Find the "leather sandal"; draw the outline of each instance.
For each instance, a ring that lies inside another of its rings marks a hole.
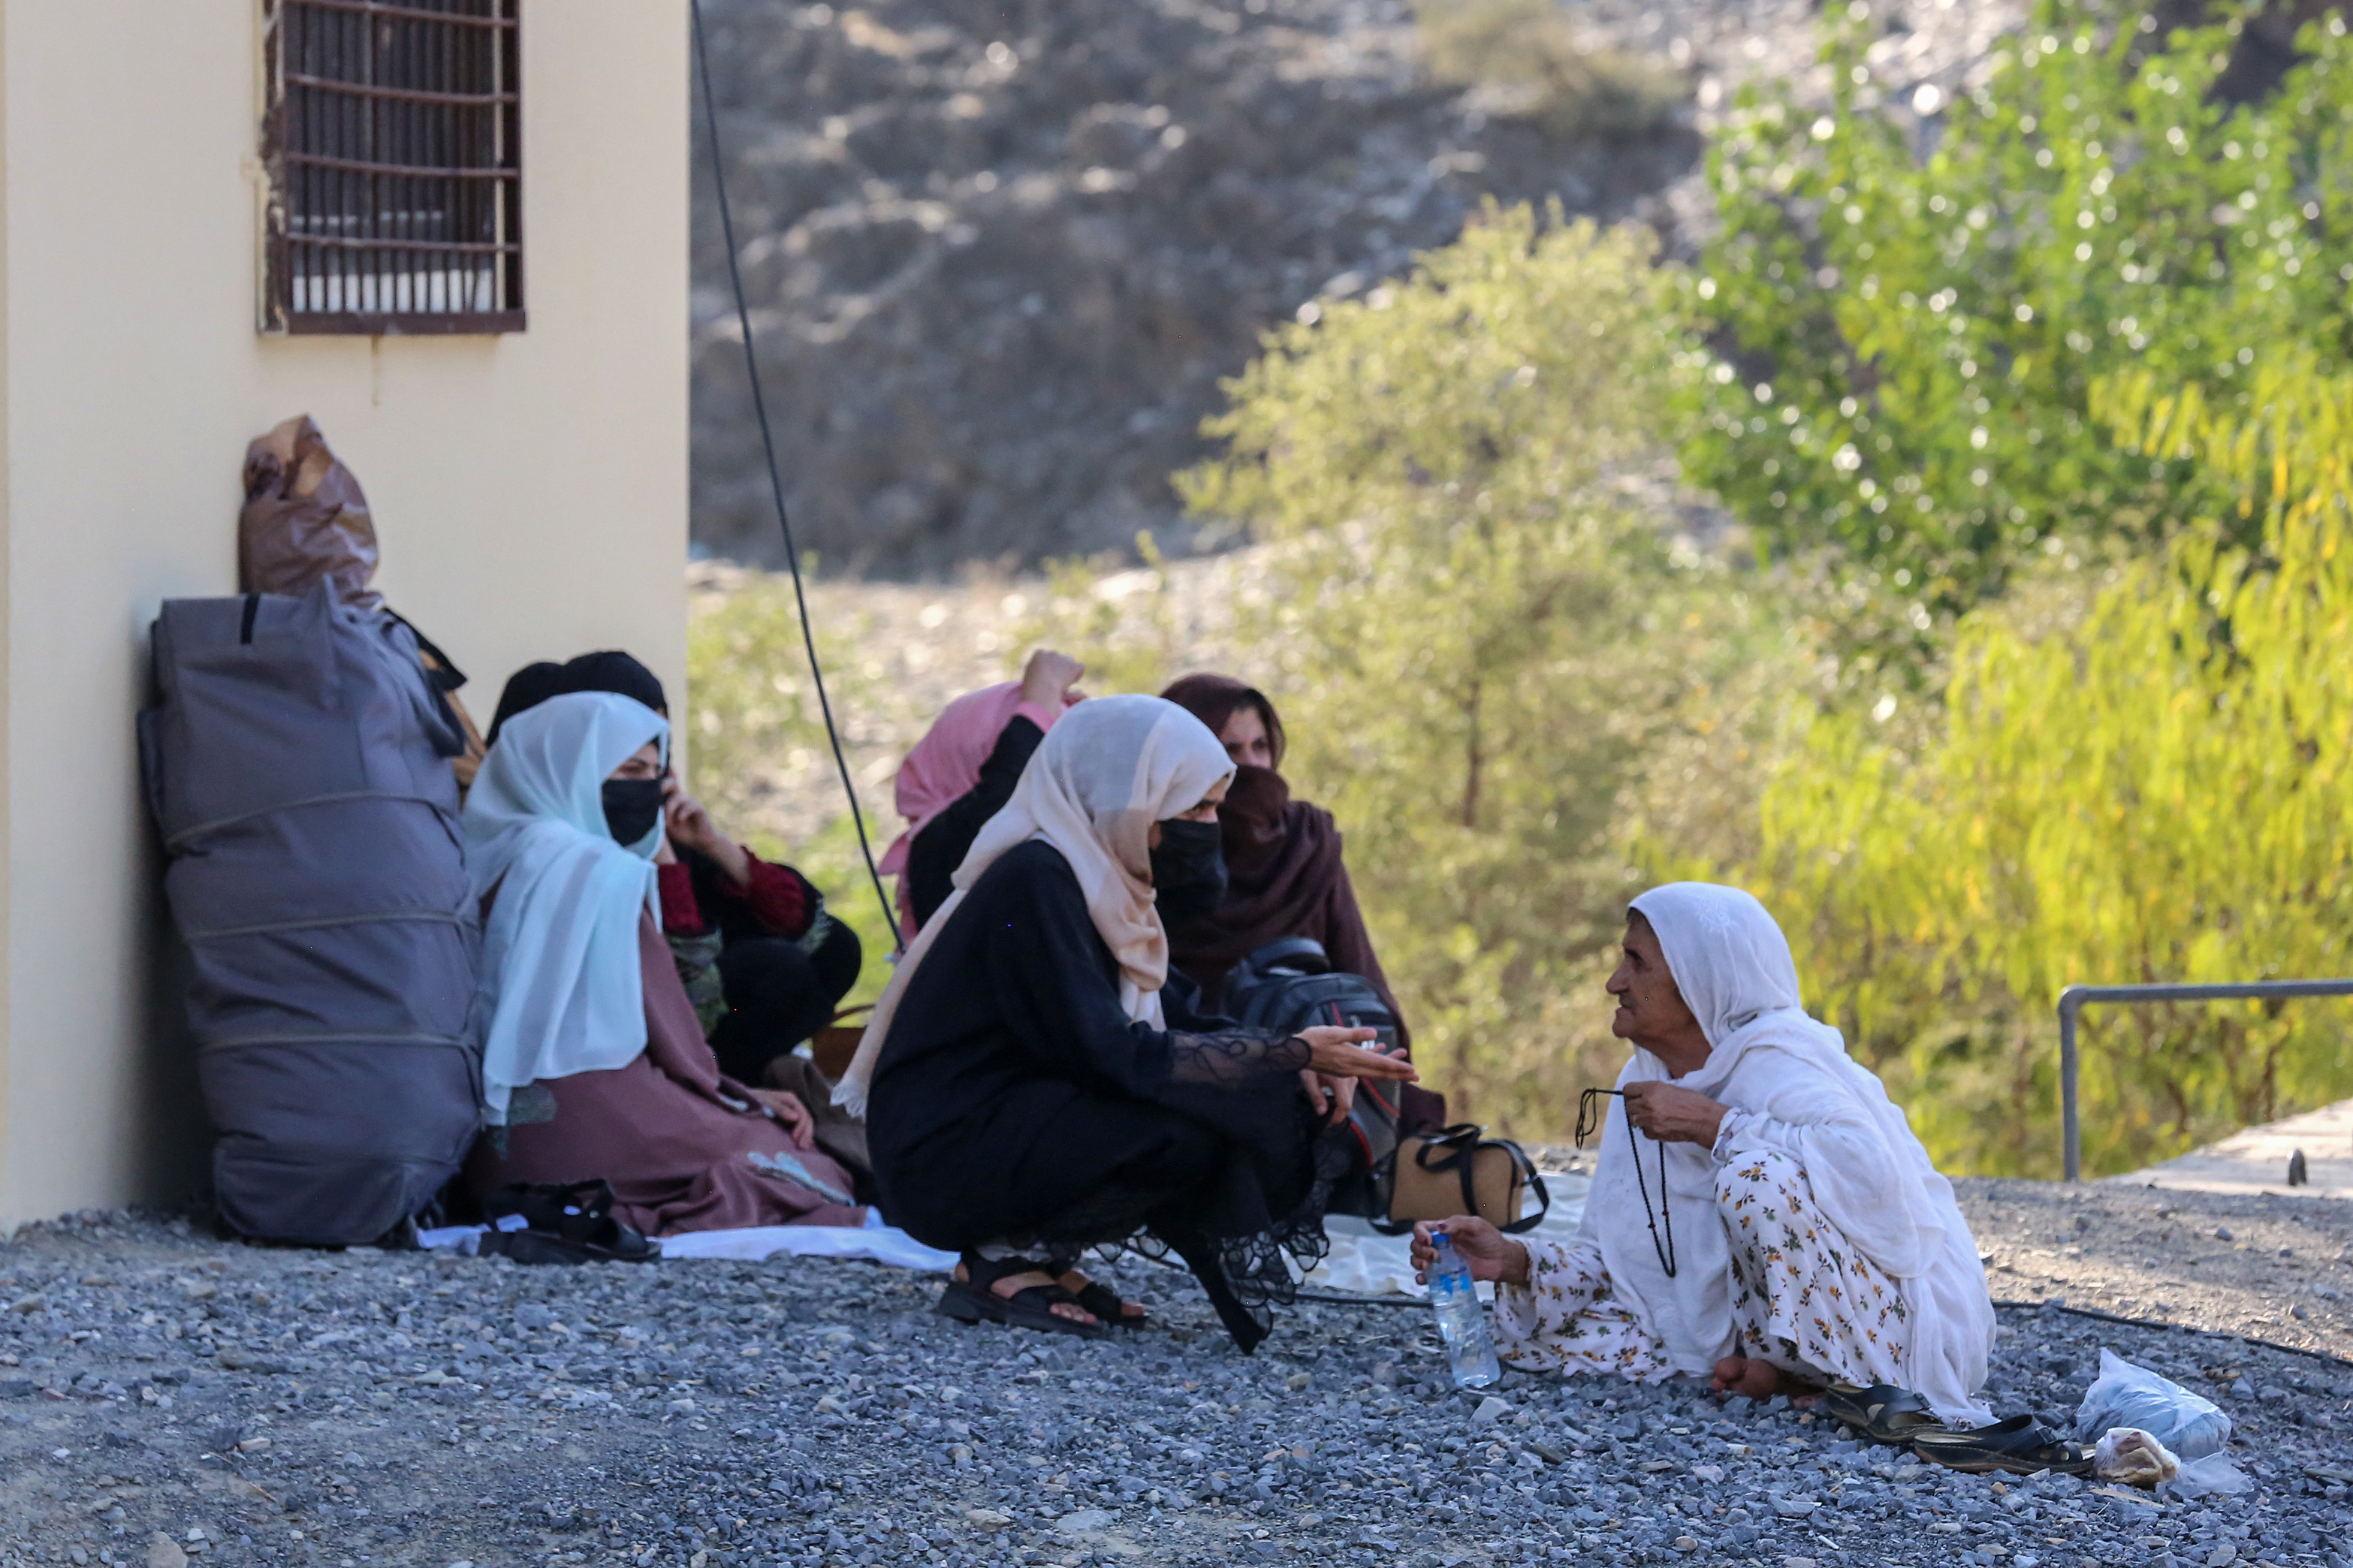
[[[1886,1384],[1876,1384],[1863,1389],[1842,1384],[1831,1386],[1822,1396],[1825,1410],[1846,1426],[1874,1442],[1899,1447],[1911,1443],[1919,1432],[1946,1430],[1945,1425],[1918,1394]]]
[[[1148,1313],[1141,1312],[1131,1314],[1125,1311],[1126,1302],[1118,1293],[1099,1282],[1091,1279],[1083,1287],[1072,1294],[1072,1299],[1083,1309],[1106,1324],[1132,1331],[1148,1326],[1150,1320]]]
[[[1911,1441],[1918,1457],[1966,1473],[2002,1472],[2026,1475],[2043,1470],[2078,1476],[2089,1474],[2093,1468],[2093,1451],[2085,1445],[2066,1440],[2030,1414],[2009,1417],[1989,1426],[1963,1431],[1921,1429]]]
[[[616,1195],[610,1184],[600,1178],[572,1184],[513,1184],[499,1188],[482,1199],[483,1215],[492,1223],[478,1245],[484,1255],[503,1255],[521,1264],[578,1264],[607,1261],[647,1262],[659,1256],[659,1246],[633,1227],[610,1216]]]
[[[1082,1322],[1051,1311],[1056,1305],[1075,1305],[1092,1312],[1072,1292],[1057,1283],[1023,1288],[1008,1298],[997,1295],[992,1287],[998,1279],[1031,1271],[1052,1276],[1060,1271],[1033,1259],[1009,1258],[992,1262],[967,1253],[963,1259],[968,1279],[950,1281],[934,1309],[938,1314],[966,1324],[990,1322],[1092,1340],[1107,1338],[1111,1331],[1103,1321]]]

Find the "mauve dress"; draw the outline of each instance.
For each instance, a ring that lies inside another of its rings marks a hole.
[[[852,1177],[821,1151],[796,1151],[784,1127],[733,1081],[722,1076],[661,934],[649,914],[640,920],[638,941],[649,1039],[646,1051],[621,1068],[581,1073],[533,1086],[553,1095],[553,1116],[507,1126],[503,1152],[493,1131],[480,1139],[466,1169],[469,1185],[479,1196],[509,1183],[563,1184],[600,1177],[615,1188],[614,1216],[650,1236],[790,1224],[859,1226],[865,1215],[851,1200]]]

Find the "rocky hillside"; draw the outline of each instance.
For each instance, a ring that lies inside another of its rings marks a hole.
[[[1577,114],[1507,83],[1437,79],[1407,0],[884,0],[854,9],[777,0],[706,0],[737,232],[797,529],[837,572],[935,577],[970,562],[1013,567],[1124,544],[1146,528],[1180,553],[1192,543],[1166,479],[1202,450],[1197,426],[1269,325],[1406,268],[1412,252],[1450,241],[1483,199],[1558,201],[1572,214],[1646,218],[1673,241],[1705,207],[1694,174],[1704,128],[1732,79],[1808,69],[1814,22],[1807,0],[1584,0],[1567,12],[1578,40],[1622,51],[1642,74],[1640,89]],[[780,559],[707,174],[698,171],[694,319],[694,536],[703,552],[761,564]],[[1963,70],[2015,5],[1928,1],[1890,16],[1888,45],[1926,79]]]

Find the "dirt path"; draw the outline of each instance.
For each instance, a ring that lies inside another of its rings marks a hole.
[[[2353,1204],[2330,1198],[2250,1196],[2096,1184],[2072,1186],[2019,1180],[1965,1179],[1955,1184],[1988,1267],[1989,1282],[1997,1300],[2038,1300],[2052,1298],[2129,1317],[2222,1331],[2353,1359]]]

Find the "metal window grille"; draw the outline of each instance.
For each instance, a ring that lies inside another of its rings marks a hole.
[[[510,332],[524,330],[520,185],[519,0],[263,0],[267,103],[263,147],[270,181],[266,224],[265,330],[298,333],[385,334]]]

